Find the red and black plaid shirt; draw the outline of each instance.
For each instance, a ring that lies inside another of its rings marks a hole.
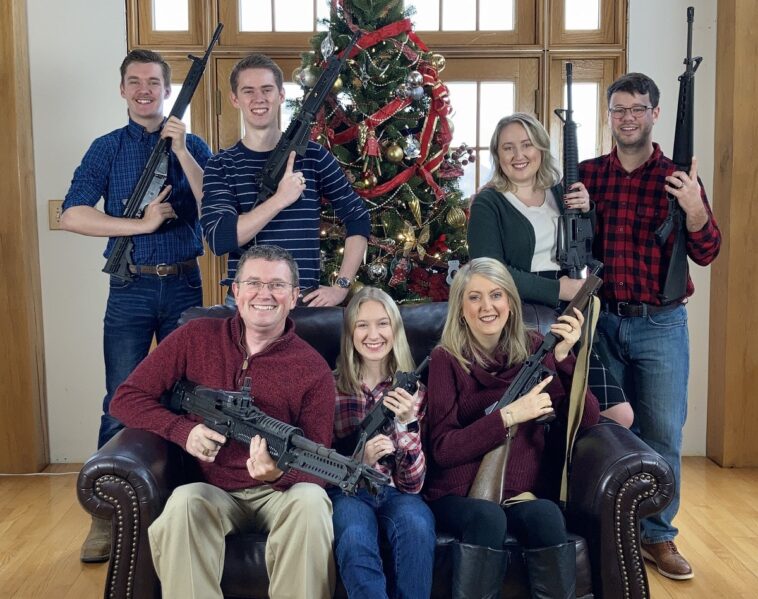
[[[395,446],[395,466],[394,471],[380,463],[375,464],[375,468],[390,477],[390,484],[402,492],[416,494],[420,492],[424,482],[426,470],[425,456],[422,449],[420,432],[401,431],[396,428],[389,435]],[[361,385],[361,392],[359,396],[337,393],[335,409],[334,428],[335,438],[339,440],[351,435],[380,398],[391,388],[392,378],[388,377],[371,390],[365,384]],[[417,419],[420,425],[424,416],[426,407],[426,389],[420,382],[415,396],[416,400],[415,410]]]
[[[609,154],[585,161],[579,165],[580,177],[596,206],[597,223],[593,251],[594,257],[604,263],[601,297],[607,301],[629,301],[660,305],[659,295],[663,290],[669,258],[673,248],[674,234],[662,248],[656,243],[655,232],[668,214],[667,195],[664,188],[665,177],[677,170],[675,164],[662,153],[658,144],[654,144],[653,154],[644,164],[631,172],[625,171],[618,158],[616,148]],[[687,254],[696,263],[702,266],[708,265],[718,255],[721,237],[701,182],[701,195],[709,220],[699,232],[687,232]],[[686,297],[692,296],[694,285],[688,276]]]

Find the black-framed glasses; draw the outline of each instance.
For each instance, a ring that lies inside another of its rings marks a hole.
[[[609,113],[613,119],[618,120],[623,119],[628,111],[631,113],[634,118],[641,118],[648,110],[652,110],[653,106],[646,106],[636,105],[638,106],[626,107],[617,107],[609,108]]]
[[[269,292],[276,295],[282,295],[288,292],[289,288],[293,287],[293,284],[282,281],[274,281],[266,282],[255,279],[249,279],[247,280],[243,280],[238,282],[239,285],[256,292],[261,292],[265,286],[268,288]]]

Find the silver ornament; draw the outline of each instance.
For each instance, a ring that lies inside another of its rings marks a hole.
[[[410,90],[410,96],[413,100],[417,101],[424,97],[425,93],[424,92],[424,88],[420,86],[416,87],[415,87]]]
[[[407,75],[406,82],[408,86],[412,88],[420,86],[423,84],[423,75],[418,71],[413,70]]]
[[[368,272],[369,276],[372,281],[379,281],[385,279],[388,272],[387,267],[383,262],[375,262],[370,264],[368,268]]]

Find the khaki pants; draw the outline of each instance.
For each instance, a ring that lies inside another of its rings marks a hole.
[[[236,491],[230,493],[207,483],[193,483],[176,488],[171,495],[161,516],[150,526],[148,531],[154,566],[161,582],[164,599],[188,598],[207,599],[223,597],[220,586],[224,563],[226,535],[236,532],[268,532],[265,555],[266,566],[269,578],[269,596],[273,599],[331,598],[335,587],[335,570],[332,552],[333,535],[331,503],[325,491],[315,484],[299,483],[284,492],[276,491],[267,485]]]

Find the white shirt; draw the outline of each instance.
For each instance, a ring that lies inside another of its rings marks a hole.
[[[560,266],[556,260],[557,242],[557,229],[560,212],[555,198],[551,190],[547,189],[545,193],[545,201],[539,206],[527,206],[511,192],[506,192],[505,197],[530,223],[534,229],[535,239],[535,249],[531,264],[531,272],[560,270]]]

